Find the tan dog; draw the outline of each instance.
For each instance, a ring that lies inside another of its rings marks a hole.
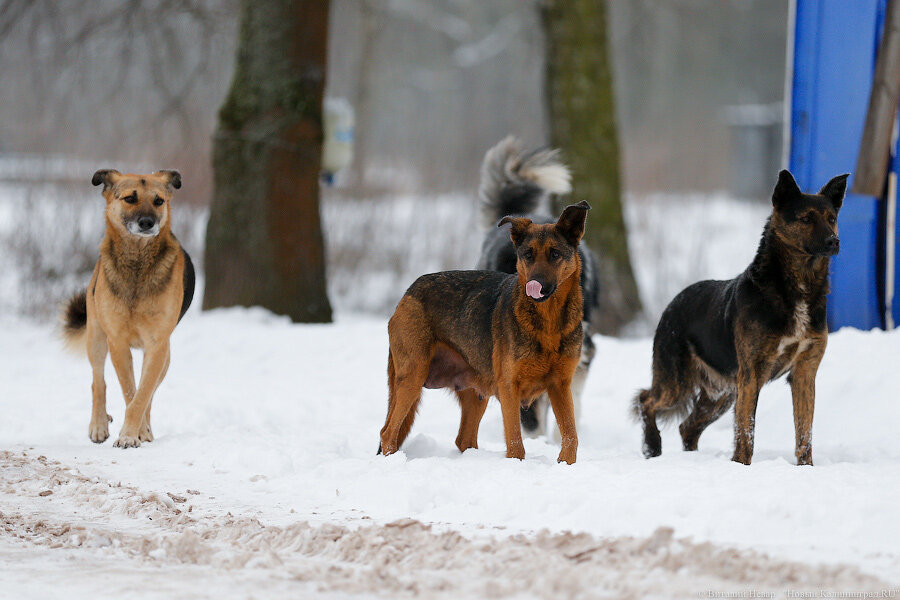
[[[120,448],[137,447],[154,439],[149,418],[154,393],[166,374],[170,358],[169,337],[190,305],[194,291],[195,277],[192,262],[171,231],[170,205],[174,190],[181,188],[181,175],[175,171],[159,171],[148,175],[122,174],[114,170],[99,170],[92,176],[93,185],[103,185],[103,195],[106,201],[106,232],[100,247],[100,255],[87,290],[71,297],[64,314],[64,332],[68,345],[86,348],[93,372],[93,405],[89,436],[94,443],[102,443],[109,437],[108,424],[113,419],[106,413],[105,359],[109,352],[120,383],[126,404],[125,419],[115,446]],[[135,387],[131,348],[142,348],[145,353],[139,385]]]

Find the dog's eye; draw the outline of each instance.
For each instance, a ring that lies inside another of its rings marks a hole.
[[[534,255],[533,256],[533,251],[529,248],[523,253],[523,257],[528,260],[532,260]]]
[[[133,194],[123,198],[124,201],[129,204],[135,204],[137,201],[137,193]]]
[[[806,215],[802,217],[801,216],[800,221],[805,224],[810,224],[812,221],[811,217],[808,215]]]
[[[161,206],[164,204],[164,200],[158,196],[156,196],[153,202],[153,205],[157,207]]]
[[[834,225],[836,222],[836,218],[833,216],[829,216],[828,219],[829,224]]]
[[[561,257],[561,253],[557,250],[555,248],[551,248],[549,252],[549,256],[550,260],[556,260],[560,258]]]

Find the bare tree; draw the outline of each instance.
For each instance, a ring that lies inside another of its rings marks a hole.
[[[368,116],[375,112],[373,105],[373,80],[377,74],[373,66],[375,56],[375,43],[381,28],[380,20],[382,16],[372,4],[372,0],[360,0],[359,7],[361,21],[359,62],[356,80],[357,87],[354,105],[358,114]],[[355,131],[355,158],[350,179],[352,186],[359,190],[365,189],[365,170],[372,156],[371,141],[368,128],[358,126]]]
[[[607,48],[605,3],[594,0],[547,0],[544,16],[547,48],[547,83],[552,143],[563,150],[574,173],[574,197],[587,200],[593,206],[584,239],[598,253],[601,269],[601,308],[596,326],[603,333],[615,333],[642,309],[630,260],[622,208],[619,166],[619,148],[616,128],[612,80]]]
[[[237,305],[259,305],[300,322],[330,322],[333,313],[326,294],[324,249],[319,207],[319,178],[322,138],[322,99],[325,80],[328,17],[328,1],[298,2],[291,0],[272,0],[265,2],[243,1],[236,70],[228,96],[220,111],[214,146],[214,190],[207,233],[204,309]]]
[[[120,161],[116,166],[129,169],[136,163],[148,163],[156,168],[173,167],[181,171],[185,182],[184,199],[203,203],[210,194],[209,138],[216,121],[210,105],[218,102],[225,90],[233,61],[221,57],[233,55],[236,0],[72,0],[64,3],[45,0],[0,0],[0,70],[7,85],[0,86],[0,151],[47,153]]]

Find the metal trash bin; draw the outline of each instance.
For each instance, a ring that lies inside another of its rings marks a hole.
[[[749,104],[735,105],[724,108],[721,113],[721,120],[727,125],[729,133],[730,161],[730,191],[735,197],[750,199],[768,199],[771,195],[774,176],[778,172],[782,153],[783,102],[767,104]]]

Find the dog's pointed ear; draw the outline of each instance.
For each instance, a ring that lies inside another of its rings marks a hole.
[[[112,169],[102,169],[95,172],[91,181],[92,185],[97,186],[103,183],[104,191],[113,185],[121,175],[119,171]]]
[[[825,196],[832,204],[835,210],[840,210],[846,191],[849,173],[846,173],[833,178],[822,187],[818,194]]]
[[[772,199],[773,207],[780,210],[786,206],[788,202],[800,196],[802,192],[791,173],[785,169],[779,172],[779,177],[772,195]]]
[[[591,208],[589,204],[584,200],[579,203],[567,206],[557,221],[556,228],[573,246],[577,246],[581,239],[584,233],[587,213]]]
[[[167,184],[176,190],[181,188],[182,182],[181,175],[178,171],[174,170],[159,170],[158,173],[168,178]]]
[[[504,216],[499,222],[497,226],[500,227],[507,223],[511,223],[510,236],[514,246],[518,247],[523,240],[528,227],[532,224],[531,220],[525,217],[520,217]]]

